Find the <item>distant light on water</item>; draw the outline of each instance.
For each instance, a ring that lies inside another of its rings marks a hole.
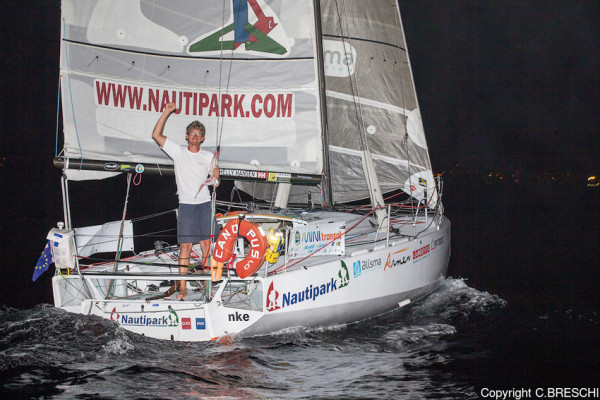
[[[487,166],[478,168],[466,167],[456,164],[450,169],[437,174],[445,179],[450,181],[455,180],[463,181],[472,179],[479,180],[488,185],[507,185],[511,184],[524,185],[538,184],[547,185],[564,185],[564,184],[580,186],[584,180],[587,187],[600,187],[600,175],[597,175],[573,173],[569,171],[532,171],[520,169],[499,171],[498,170]]]

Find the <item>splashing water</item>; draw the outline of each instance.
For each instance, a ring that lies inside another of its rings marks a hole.
[[[188,343],[160,341],[130,333],[110,321],[96,317],[70,314],[48,305],[41,305],[29,310],[0,309],[0,371],[4,384],[2,390],[8,394],[52,398],[94,397],[105,398],[170,398],[176,395],[185,398],[232,398],[397,397],[400,392],[416,397],[435,397],[437,393],[462,393],[461,398],[468,398],[476,392],[470,385],[439,369],[454,357],[450,349],[459,332],[455,324],[499,312],[507,303],[499,297],[468,287],[464,280],[450,278],[432,295],[408,307],[360,323],[332,328],[310,329],[294,328],[271,335],[240,340],[235,338],[223,346],[213,343]]]

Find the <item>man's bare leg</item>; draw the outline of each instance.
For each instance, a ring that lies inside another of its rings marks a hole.
[[[201,240],[200,245],[202,253],[202,267],[204,268],[207,264],[207,262],[210,250],[210,246],[211,242],[210,240],[211,239]]]
[[[189,268],[186,266],[189,266],[192,246],[192,243],[186,243],[180,244],[179,267],[179,275],[187,275]],[[187,281],[183,280],[179,282],[179,294],[177,295],[177,299],[184,299],[187,295],[187,287],[186,282]]]

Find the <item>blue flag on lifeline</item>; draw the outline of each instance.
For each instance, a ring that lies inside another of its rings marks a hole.
[[[34,281],[41,275],[46,271],[53,262],[53,259],[50,246],[50,241],[48,241],[41,255],[38,260],[33,274],[32,281]]]

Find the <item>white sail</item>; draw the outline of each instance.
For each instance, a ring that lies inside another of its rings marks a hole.
[[[366,151],[372,159],[380,191],[384,193],[401,189],[419,200],[429,199],[431,208],[438,201],[422,122],[398,7],[395,0],[325,0],[320,2],[321,32],[327,125],[326,133],[328,146],[326,154],[330,169],[330,183],[333,204],[370,198],[363,160]],[[305,203],[311,191],[316,202],[323,194],[308,187],[298,186],[291,189],[290,202]],[[237,185],[259,197],[268,199],[273,197],[273,188],[246,183]]]
[[[362,161],[363,151],[367,150],[371,153],[382,193],[403,189],[416,198],[422,198],[424,189],[429,188],[429,198],[433,193],[434,184],[428,152],[397,2],[393,0],[327,0],[321,2],[322,26],[327,97],[328,139],[334,202],[345,202],[369,197]]]
[[[221,145],[220,168],[308,174],[322,174],[323,156],[313,6],[311,1],[246,1],[180,0],[176,1],[106,0],[84,1],[64,0],[62,18],[61,65],[64,135],[64,156],[69,158],[170,164],[169,160],[151,139],[151,133],[165,102],[174,101],[179,108],[166,127],[166,135],[183,144],[185,128],[192,120],[200,120],[207,128],[207,140],[203,147],[209,150]]]

